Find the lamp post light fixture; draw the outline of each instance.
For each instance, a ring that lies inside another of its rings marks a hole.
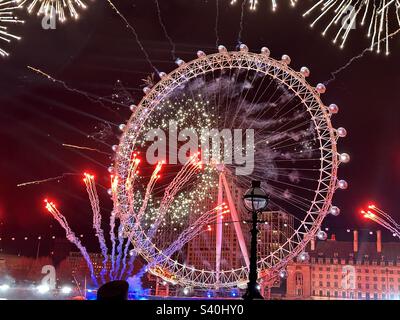
[[[269,201],[269,197],[266,193],[261,187],[261,181],[252,181],[251,188],[244,194],[243,198],[245,207],[248,211],[252,213],[252,217],[251,224],[252,222],[251,237],[251,244],[250,261],[249,280],[247,290],[243,298],[246,300],[263,299],[262,295],[260,294],[259,289],[257,282],[258,277],[257,266],[257,237],[258,231],[257,226],[260,221],[258,221],[258,214],[266,209],[268,205]]]

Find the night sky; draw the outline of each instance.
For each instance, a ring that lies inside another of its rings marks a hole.
[[[23,37],[22,41],[11,44],[12,54],[8,59],[0,60],[0,133],[1,141],[0,176],[0,237],[44,235],[63,235],[62,231],[45,212],[42,201],[46,195],[55,198],[77,234],[84,233],[86,238],[92,233],[90,207],[80,175],[84,170],[93,171],[104,188],[100,189],[104,216],[108,216],[112,204],[105,192],[109,176],[106,169],[111,162],[107,155],[94,152],[80,152],[62,147],[62,143],[83,145],[111,153],[109,146],[90,138],[105,120],[116,134],[118,124],[127,120],[130,114],[128,109],[97,102],[38,75],[28,69],[28,65],[38,68],[65,82],[69,87],[91,93],[95,96],[111,97],[117,80],[121,80],[137,102],[141,100],[143,79],[153,71],[130,30],[126,28],[124,23],[104,1],[95,0],[77,22],[69,21],[55,30],[42,30],[39,17],[30,16],[22,29],[15,28]],[[371,199],[400,221],[399,199],[400,173],[400,59],[400,38],[392,40],[392,48],[390,57],[369,53],[337,75],[337,79],[329,84],[327,92],[322,98],[326,104],[337,103],[341,112],[333,118],[333,125],[346,127],[349,137],[340,140],[339,150],[351,154],[351,163],[340,167],[339,177],[349,181],[349,190],[336,192],[333,202],[343,210],[338,218],[329,217],[323,224],[339,235],[348,228],[373,229],[378,228],[360,218],[357,211]],[[274,58],[278,59],[284,54],[290,55],[293,69],[298,70],[304,65],[311,69],[310,84],[328,81],[332,72],[360,53],[369,43],[365,38],[363,29],[353,32],[346,48],[342,50],[334,46],[328,38],[322,38],[319,29],[312,30],[308,26],[310,21],[300,17],[310,2],[306,1],[294,9],[283,3],[275,14],[270,11],[270,1],[261,1],[257,12],[244,11],[242,41],[257,53],[263,45],[269,47]],[[162,18],[170,36],[176,45],[176,56],[188,61],[194,59],[198,49],[212,54],[216,49],[216,0],[159,0]],[[161,71],[170,72],[175,68],[171,52],[171,47],[160,26],[154,0],[120,0],[114,2],[134,27],[153,64]],[[237,44],[241,10],[240,3],[233,7],[229,5],[230,0],[220,0],[220,17],[217,30],[220,43],[233,50]],[[18,188],[19,183],[62,175],[64,173],[76,173],[57,182]],[[118,142],[115,134],[106,141],[110,145]]]

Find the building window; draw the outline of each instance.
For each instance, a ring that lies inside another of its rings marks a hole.
[[[344,290],[342,293],[342,298],[346,298],[346,292]]]
[[[368,291],[366,294],[366,299],[369,300],[370,300],[370,294]]]
[[[296,285],[301,286],[303,285],[303,277],[302,273],[297,272],[295,277],[296,281]]]
[[[360,292],[358,292],[358,299],[362,299],[362,293]]]
[[[338,291],[335,291],[334,294],[337,299],[338,296]]]
[[[374,300],[378,300],[378,294],[376,293],[374,293]]]

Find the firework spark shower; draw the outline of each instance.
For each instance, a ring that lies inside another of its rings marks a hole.
[[[350,34],[357,32],[365,32],[368,39],[370,39],[370,50],[379,53],[384,52],[387,56],[390,52],[390,47],[389,43],[392,33],[400,28],[400,5],[398,1],[386,0],[347,1],[319,0],[308,10],[303,15],[302,17],[315,16],[310,26],[315,27],[322,26],[322,35],[326,36],[330,33],[333,37],[333,43],[338,44],[342,49],[350,40]],[[324,21],[328,21],[324,25]]]
[[[19,3],[15,1],[5,0],[1,0],[0,3],[0,54],[3,58],[9,55],[9,52],[2,48],[4,43],[8,44],[9,43],[14,40],[19,40],[22,38],[16,35],[12,30],[15,25],[25,23],[17,17],[17,11],[22,8]]]

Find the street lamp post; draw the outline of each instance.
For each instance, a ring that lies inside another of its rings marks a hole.
[[[252,181],[252,185],[250,189],[243,195],[244,204],[247,210],[252,213],[252,217],[251,224],[252,222],[251,237],[251,244],[250,261],[249,280],[247,290],[243,298],[246,300],[263,299],[257,287],[258,272],[257,271],[257,237],[258,231],[257,227],[258,223],[258,214],[266,209],[269,201],[269,198],[265,191],[261,187],[260,181]]]

